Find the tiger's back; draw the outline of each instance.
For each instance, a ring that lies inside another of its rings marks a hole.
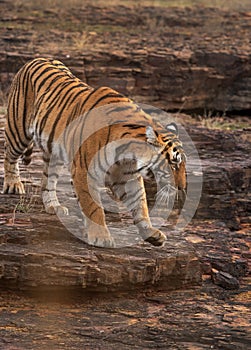
[[[24,193],[24,188],[19,175],[18,160],[21,156],[26,165],[30,162],[34,139],[43,152],[44,167],[42,181],[42,195],[45,208],[48,213],[62,212],[67,214],[68,210],[59,204],[56,194],[56,185],[63,163],[70,160],[73,181],[77,197],[86,219],[88,235],[88,243],[97,246],[114,246],[113,241],[105,222],[105,216],[99,196],[99,182],[105,172],[106,181],[119,199],[124,201],[131,212],[143,238],[156,245],[163,244],[166,235],[151,226],[146,201],[143,179],[149,173],[149,167],[162,169],[162,174],[171,170],[174,176],[176,186],[185,189],[185,156],[174,125],[166,129],[156,123],[134,103],[126,97],[108,87],[94,89],[77,78],[60,61],[38,58],[26,64],[15,76],[9,96],[5,134],[6,139],[4,193]],[[49,166],[53,166],[53,171],[48,175]],[[124,186],[129,180],[130,186]],[[130,200],[136,196],[137,201]],[[95,188],[91,194],[90,188]]]

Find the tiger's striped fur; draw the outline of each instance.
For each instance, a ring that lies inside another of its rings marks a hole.
[[[101,178],[105,178],[105,185],[110,187],[115,196],[126,204],[133,216],[134,222],[143,238],[154,245],[162,245],[166,237],[161,231],[152,227],[149,216],[143,179],[148,177],[151,169],[164,184],[170,177],[170,168],[174,178],[176,187],[184,191],[186,187],[185,155],[177,133],[177,126],[173,123],[165,128],[156,122],[137,105],[126,97],[108,87],[92,88],[74,76],[64,64],[56,60],[41,58],[37,58],[23,66],[16,75],[12,84],[9,96],[5,134],[6,144],[4,166],[5,172],[3,193],[24,193],[24,187],[20,179],[18,161],[20,156],[25,164],[29,164],[34,141],[38,144],[43,153],[44,167],[42,181],[42,194],[45,210],[49,213],[62,212],[67,214],[68,210],[59,203],[56,194],[56,186],[61,167],[64,162],[71,162],[71,174],[77,198],[86,219],[89,244],[104,247],[113,247],[114,243],[106,224],[104,211],[101,203],[99,191]],[[92,111],[100,111],[100,108],[107,108],[105,119],[101,114]],[[49,165],[53,165],[52,172],[48,174]],[[52,158],[54,154],[61,154],[61,157]]]

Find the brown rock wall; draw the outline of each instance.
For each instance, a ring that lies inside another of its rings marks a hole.
[[[250,13],[236,10],[222,10],[215,8],[171,8],[149,7],[112,7],[84,6],[58,11],[35,10],[40,14],[39,19],[34,15],[34,8],[28,16],[24,6],[14,16],[11,2],[6,1],[0,34],[1,53],[0,58],[0,78],[1,90],[6,91],[13,74],[28,60],[41,55],[58,58],[71,67],[75,74],[92,86],[108,85],[127,95],[135,97],[138,102],[152,103],[167,110],[203,110],[238,111],[251,109]],[[29,30],[21,29],[29,24]]]

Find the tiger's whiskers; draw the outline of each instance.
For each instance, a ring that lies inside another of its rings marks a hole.
[[[172,196],[176,195],[176,188],[173,186],[169,184],[168,184],[164,186],[156,193],[156,201],[162,205],[165,205],[166,208],[167,206],[170,201],[171,197],[174,197]]]

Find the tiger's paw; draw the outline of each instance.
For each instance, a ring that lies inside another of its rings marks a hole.
[[[115,243],[109,232],[105,227],[99,226],[99,228],[96,228],[94,233],[93,231],[90,232],[89,230],[88,234],[87,243],[90,245],[98,247],[109,248],[113,248],[115,247]]]
[[[66,207],[59,205],[55,206],[49,206],[45,208],[45,210],[48,214],[61,216],[65,216],[69,215],[68,207],[67,209]]]
[[[6,181],[5,179],[3,189],[3,193],[8,194],[25,194],[25,191],[23,183],[20,181]]]
[[[51,191],[45,190],[43,190],[42,193],[42,200],[44,204],[45,210],[48,214],[61,216],[65,216],[69,214],[67,208],[61,205],[60,204],[57,198],[56,191],[54,190],[49,190]]]
[[[166,240],[166,235],[161,232],[160,230],[152,228],[148,228],[148,236],[150,232],[152,234],[146,238],[145,241],[150,243],[155,246],[162,246]]]
[[[103,238],[97,237],[93,239],[88,239],[87,243],[90,245],[97,247],[110,248],[115,248],[115,244],[113,238],[111,237],[107,238]]]

